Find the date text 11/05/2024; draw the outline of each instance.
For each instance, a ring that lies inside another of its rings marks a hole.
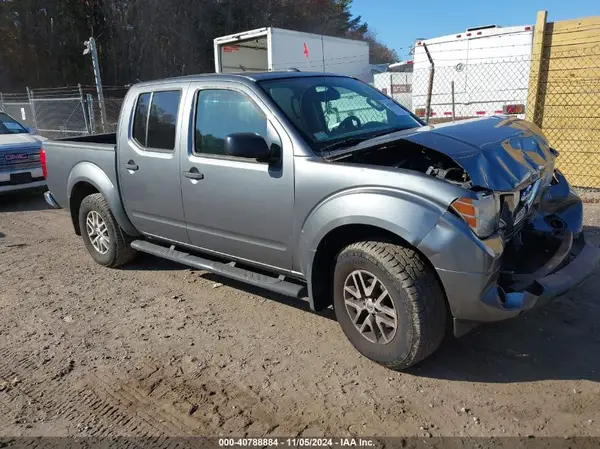
[[[267,447],[271,446],[294,447],[371,447],[375,446],[375,441],[370,439],[358,438],[219,438],[218,443],[218,447],[234,447],[238,446],[247,447]]]

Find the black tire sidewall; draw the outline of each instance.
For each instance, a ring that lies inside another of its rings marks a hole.
[[[338,258],[334,272],[334,308],[337,319],[347,337],[356,349],[365,356],[381,364],[395,363],[409,357],[413,346],[414,333],[411,306],[404,290],[386,269],[365,254],[360,254],[359,250],[355,249],[348,253],[342,253]],[[343,295],[344,282],[349,274],[356,270],[364,270],[373,274],[384,284],[392,299],[397,315],[397,327],[396,334],[388,344],[379,344],[371,342],[361,335],[352,322],[345,305]]]
[[[79,212],[79,224],[82,238],[87,249],[90,254],[99,264],[107,266],[111,265],[115,260],[117,253],[117,237],[114,223],[111,216],[106,211],[99,207],[92,201],[89,201],[87,197],[82,203]],[[87,232],[86,221],[87,216],[90,211],[95,211],[100,215],[107,227],[110,240],[109,247],[109,251],[105,254],[99,253],[93,246]]]

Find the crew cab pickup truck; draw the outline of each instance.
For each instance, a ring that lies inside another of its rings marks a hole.
[[[458,337],[479,324],[514,317],[580,284],[594,269],[600,257],[600,249],[585,243],[582,227],[582,201],[555,165],[558,154],[535,125],[514,117],[500,116],[429,126],[387,96],[361,81],[346,76],[288,71],[183,77],[138,84],[130,89],[124,101],[116,133],[43,143],[42,161],[48,184],[47,203],[70,210],[75,233],[81,236],[89,253],[101,266],[116,267],[131,261],[137,252],[144,252],[297,298],[306,298],[314,312],[332,306],[344,333],[361,354],[392,369],[405,369],[436,351],[450,325]]]

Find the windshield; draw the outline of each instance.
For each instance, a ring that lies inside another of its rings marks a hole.
[[[0,113],[0,134],[15,134],[28,133],[28,131],[19,123],[6,114],[4,113]]]
[[[320,77],[300,77],[266,80],[257,83],[274,101],[316,151],[326,148],[328,149],[340,144],[359,141],[390,132],[422,126],[420,122],[409,112],[397,103],[369,85],[352,78],[328,76]]]

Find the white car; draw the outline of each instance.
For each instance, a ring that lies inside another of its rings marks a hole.
[[[0,193],[25,190],[46,187],[46,182],[42,170],[40,159],[40,149],[45,138],[34,134],[16,120],[4,112],[0,112]]]

